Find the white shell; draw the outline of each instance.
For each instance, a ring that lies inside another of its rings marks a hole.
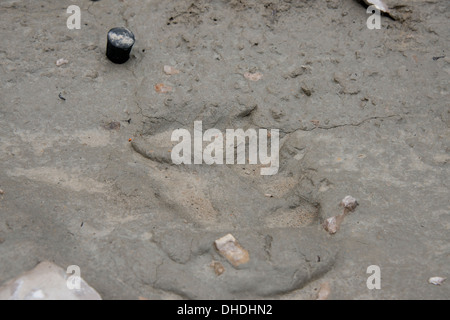
[[[447,278],[437,277],[432,277],[427,281],[431,284],[436,285],[441,285],[446,279]]]
[[[380,0],[364,0],[365,3],[370,6],[371,5],[376,6],[374,7],[381,11],[387,13],[389,13],[389,8]]]

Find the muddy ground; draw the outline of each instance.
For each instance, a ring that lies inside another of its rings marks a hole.
[[[386,0],[396,20],[381,16],[381,30],[369,30],[365,24],[369,16],[364,6],[354,0],[295,0],[65,1],[1,0],[0,5],[0,189],[5,192],[0,197],[0,284],[34,267],[39,261],[50,260],[63,267],[79,265],[82,277],[106,299],[236,299],[315,299],[321,283],[330,283],[330,299],[450,299],[450,282],[435,287],[427,282],[431,276],[449,277],[450,258],[450,206],[449,202],[450,130],[449,85],[450,63],[450,2],[433,0]],[[203,121],[203,129],[280,129],[280,171],[274,176],[260,176],[259,165],[174,165],[170,160],[171,134],[177,127],[192,130],[195,121]],[[107,31],[116,26],[126,26],[137,36],[130,60],[121,66],[111,63],[105,56]],[[249,253],[251,262],[235,268],[215,250],[213,241],[231,232]],[[358,199],[359,207],[346,217],[337,234],[329,235],[321,225],[325,219],[342,213],[339,203],[348,194]],[[73,3],[81,8],[81,30],[68,30],[66,8]],[[381,267],[381,290],[369,290],[366,285],[368,266]],[[170,93],[158,93],[154,86],[161,83],[173,87]],[[210,262],[219,261],[226,271],[217,276]],[[167,76],[162,68],[169,64],[182,72]],[[258,82],[243,77],[246,72],[263,74]],[[59,66],[54,63],[63,57],[69,63]]]

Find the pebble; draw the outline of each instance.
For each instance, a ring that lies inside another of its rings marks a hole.
[[[263,78],[263,74],[258,72],[254,73],[246,72],[245,74],[244,72],[244,77],[249,80],[255,82],[261,80]]]
[[[83,75],[88,78],[94,79],[98,78],[99,75],[97,71],[93,70],[90,70]]]
[[[67,62],[69,61],[63,58],[60,59],[59,58],[56,62],[56,64],[59,68],[59,66],[69,63]]]
[[[165,65],[164,68],[164,72],[168,75],[175,75],[180,73],[180,71],[171,66]]]
[[[308,96],[308,97],[312,95],[312,89],[308,88],[307,86],[303,85],[301,88],[302,92],[307,96]]]
[[[172,91],[173,89],[172,87],[161,83],[157,84],[156,83],[155,88],[156,92],[161,93],[167,93]]]
[[[229,234],[216,240],[215,245],[220,254],[226,258],[232,265],[236,267],[249,261],[249,255],[248,251],[241,247],[233,235]]]
[[[327,300],[331,292],[331,288],[329,283],[327,282],[325,282],[321,284],[316,300]]]
[[[432,277],[427,281],[431,284],[436,285],[441,285],[446,279],[447,278],[439,277]]]
[[[340,205],[342,206],[349,211],[354,211],[357,206],[359,205],[355,198],[354,198],[350,196],[346,196],[341,202]]]
[[[304,65],[302,65],[292,69],[282,77],[286,78],[284,79],[292,78],[296,78],[306,73],[310,73],[310,68]]]
[[[336,217],[333,217],[326,219],[323,224],[324,229],[329,233],[331,234],[335,234],[338,230],[339,226]]]
[[[216,275],[219,276],[225,272],[225,268],[224,267],[220,262],[216,261],[212,261],[210,265],[214,270]]]

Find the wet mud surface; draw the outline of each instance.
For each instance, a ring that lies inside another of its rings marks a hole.
[[[0,68],[0,189],[5,192],[0,197],[0,284],[34,267],[40,261],[49,260],[61,266],[80,265],[81,276],[106,299],[260,299],[315,299],[321,283],[330,283],[330,299],[438,299],[450,297],[449,285],[433,286],[426,282],[432,276],[448,276],[450,212],[449,202],[450,122],[449,93],[450,57],[449,3],[441,1],[386,1],[395,20],[382,15],[380,30],[368,30],[366,8],[357,1],[283,1],[265,0],[126,1],[81,1],[81,30],[69,30],[66,25],[68,1],[1,1],[0,6]],[[195,121],[202,121],[203,129],[278,129],[280,133],[280,163],[277,175],[261,176],[261,165],[176,165],[171,161],[172,131],[182,128],[192,132]],[[105,57],[107,31],[121,25],[133,31],[136,41],[129,61],[118,66]],[[235,267],[219,254],[213,243],[230,232],[249,253],[249,262]],[[339,203],[348,194],[358,199],[359,207],[347,215],[336,235],[329,235],[322,226],[325,219],[342,213]],[[379,265],[382,273],[381,290],[367,290],[368,266]],[[213,264],[218,261],[224,268],[224,273],[216,274]],[[163,66],[170,66],[179,71],[168,75]],[[56,61],[63,58],[68,62],[57,67]]]

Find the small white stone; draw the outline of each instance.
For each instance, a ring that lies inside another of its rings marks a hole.
[[[439,277],[431,277],[428,282],[431,284],[436,285],[441,285],[446,279],[447,278]]]
[[[350,196],[346,196],[341,202],[341,206],[342,206],[347,209],[351,211],[353,211],[358,205],[358,203],[355,198],[354,198]]]
[[[63,58],[60,59],[59,58],[56,62],[56,64],[59,68],[59,66],[69,63],[67,62],[69,61]]]
[[[339,226],[338,225],[336,217],[333,217],[326,219],[323,225],[324,229],[331,234],[335,234],[337,231]]]
[[[321,284],[320,289],[317,296],[316,300],[327,300],[331,292],[331,288],[329,283],[327,282],[325,282]]]
[[[164,68],[164,72],[168,75],[172,75],[179,74],[180,72],[180,71],[171,66],[165,65]]]
[[[245,74],[244,72],[244,77],[249,80],[252,81],[256,81],[254,82],[261,80],[263,78],[263,74],[258,72],[254,73],[246,72]]]

